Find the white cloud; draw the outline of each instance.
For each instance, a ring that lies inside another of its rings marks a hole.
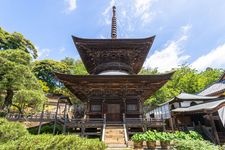
[[[111,23],[111,18],[110,17],[112,13],[112,8],[115,4],[115,0],[111,0],[109,4],[106,8],[102,14],[104,17],[105,18],[104,21],[105,24],[110,25]]]
[[[138,18],[139,16],[143,24],[150,22],[153,19],[155,12],[151,11],[151,8],[153,4],[156,0],[135,0],[134,5],[135,9],[135,13]]]
[[[36,59],[40,60],[48,58],[50,53],[51,53],[51,49],[45,48],[41,49],[40,50],[38,46],[34,46],[38,49],[38,58]]]
[[[63,47],[59,49],[59,53],[61,53],[65,52],[66,49]]]
[[[77,6],[76,1],[77,0],[64,0],[64,1],[66,5],[66,10],[64,12],[68,14],[69,13],[75,10]]]
[[[106,39],[106,37],[105,36],[101,34],[102,35],[97,36],[101,39]]]
[[[184,42],[188,39],[188,32],[191,28],[191,26],[189,25],[185,25],[180,28],[181,32],[181,34],[179,38],[175,40],[169,42],[166,46],[166,47],[160,50],[155,51],[154,54],[147,58],[145,64],[144,62],[144,67],[147,68],[157,68],[159,72],[162,72],[169,71],[173,68],[176,68],[183,64],[187,61],[190,56],[184,54],[183,46],[182,46]]]
[[[203,70],[207,68],[207,67],[218,68],[224,68],[225,66],[225,43],[212,50],[207,54],[202,56],[201,56],[190,65],[191,67],[196,69],[199,70]]]
[[[151,8],[153,8],[152,5],[158,0],[125,0],[119,1],[111,0],[110,2],[104,10],[102,14],[104,19],[103,25],[111,25],[112,7],[115,4],[118,10],[117,11],[117,19],[118,27],[120,27],[122,28],[125,35],[125,37],[127,32],[129,33],[135,30],[137,26],[138,27],[141,27],[149,25],[149,24],[154,18],[157,14],[157,11],[156,11]]]

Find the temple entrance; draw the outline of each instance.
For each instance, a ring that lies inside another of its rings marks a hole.
[[[121,121],[121,113],[120,104],[107,104],[107,121]]]

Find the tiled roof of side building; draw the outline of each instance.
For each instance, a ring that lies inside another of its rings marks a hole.
[[[188,99],[192,100],[196,100],[194,99],[199,100],[203,100],[214,99],[218,97],[216,96],[205,96],[193,94],[186,93],[182,93],[177,96],[176,97],[177,99],[184,100]]]
[[[211,95],[212,95],[219,92],[225,92],[225,80],[221,81],[223,82],[218,82],[211,85],[210,86],[199,93],[197,94],[200,95],[204,96]]]
[[[218,95],[216,94],[221,93],[225,92],[225,72],[224,72],[218,81],[210,85],[206,88],[199,92],[197,95],[207,96]]]
[[[225,103],[225,99],[221,99],[223,100],[212,101],[214,102],[209,102],[193,106],[192,106],[185,108],[177,108],[171,111],[176,112],[190,112],[201,111],[205,111],[203,110],[209,111],[213,109],[216,109],[217,107],[219,108],[218,106],[223,104]]]

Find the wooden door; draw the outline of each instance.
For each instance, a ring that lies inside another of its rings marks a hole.
[[[107,104],[107,121],[121,121],[121,117],[120,104]]]

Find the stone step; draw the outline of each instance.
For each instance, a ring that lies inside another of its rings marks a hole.
[[[124,138],[124,135],[105,135],[105,138]]]
[[[107,131],[123,131],[123,129],[104,129]]]
[[[110,140],[108,141],[113,140],[120,141],[124,141],[124,138],[107,138],[106,136],[105,141],[107,141]]]
[[[124,132],[105,132],[105,135],[124,135]]]
[[[111,131],[123,131],[123,129],[107,129],[107,128],[104,130]]]
[[[123,128],[120,129],[116,128],[106,128],[106,130],[123,130]]]
[[[132,150],[129,148],[127,148],[126,144],[108,144],[107,147],[108,145],[107,150],[126,150],[124,149]]]
[[[124,131],[105,131],[105,134],[124,134]]]
[[[124,136],[120,135],[122,136],[113,136],[107,135],[104,137],[108,139],[112,138],[113,140],[113,138],[117,139],[120,138],[124,138]]]
[[[105,144],[125,144],[125,142],[123,141],[109,141],[105,142]]]
[[[119,125],[117,126],[113,126],[113,125],[111,126],[106,126],[105,133],[105,138],[104,136],[105,140],[104,138],[105,143],[109,146],[110,145],[122,145],[119,147],[123,148],[121,147],[126,147],[125,142],[124,131],[123,126]]]

